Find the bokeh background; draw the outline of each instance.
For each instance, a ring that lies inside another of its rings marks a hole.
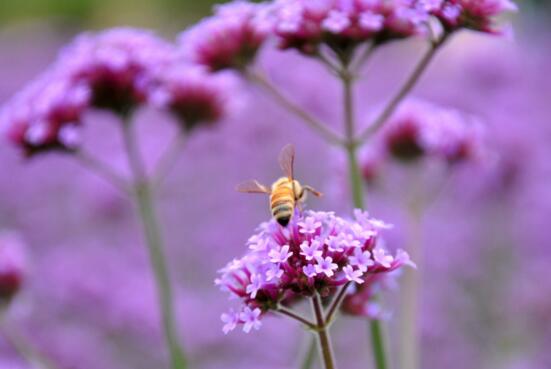
[[[488,163],[455,170],[423,219],[425,262],[422,271],[422,328],[423,368],[545,369],[551,367],[551,165],[551,74],[551,32],[548,1],[520,2],[521,11],[514,21],[514,40],[469,33],[460,34],[439,56],[413,95],[460,109],[479,117],[485,123],[487,148],[492,154]],[[8,325],[62,368],[146,369],[162,367],[165,359],[150,272],[137,219],[127,198],[62,154],[25,161],[12,146],[0,145],[0,229],[17,232],[26,241],[29,266],[25,287],[7,313]],[[315,209],[346,211],[348,207],[338,155],[300,123],[252,87],[245,86],[239,110],[215,129],[194,133],[183,152],[180,162],[157,195],[170,255],[171,270],[176,286],[181,335],[195,368],[294,368],[308,336],[292,322],[274,318],[266,319],[260,332],[223,336],[219,316],[226,308],[226,298],[213,284],[217,269],[245,250],[244,243],[259,222],[268,219],[267,199],[234,193],[234,184],[252,177],[268,183],[280,173],[275,159],[282,145],[292,141],[298,147],[297,171],[303,179],[328,195],[309,204]],[[51,63],[60,47],[82,30],[127,25],[152,28],[172,40],[179,31],[209,12],[212,1],[170,0],[145,1],[117,0],[24,0],[0,2],[0,101],[4,101]],[[338,86],[318,65],[293,54],[264,50],[259,61],[274,81],[311,112],[339,124]],[[375,59],[361,88],[360,120],[381,103],[406,74],[422,45],[415,40],[385,47]],[[409,187],[389,184],[385,189],[374,185],[368,191],[369,211],[375,216],[397,225],[388,235],[389,248],[407,244],[405,218],[400,202]],[[344,318],[335,327],[337,358],[343,368],[366,368],[370,364],[366,323],[356,318]],[[87,147],[125,173],[126,165],[112,115],[96,112],[87,116]],[[153,162],[175,130],[170,117],[145,109],[138,114],[144,153]],[[0,340],[0,369],[32,368],[4,341]],[[394,341],[400,330],[390,321],[389,337]],[[407,182],[411,169],[397,175]]]

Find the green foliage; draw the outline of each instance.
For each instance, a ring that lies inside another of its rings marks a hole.
[[[70,22],[95,27],[101,27],[118,24],[128,24],[140,26],[180,27],[197,20],[203,16],[210,13],[213,4],[229,1],[227,0],[95,0],[0,0],[0,23],[5,24],[29,20],[34,21],[38,20]],[[522,8],[528,5],[549,9],[549,0],[515,0]]]

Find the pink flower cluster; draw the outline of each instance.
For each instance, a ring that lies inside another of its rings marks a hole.
[[[411,1],[395,0],[388,1],[382,0],[276,0],[273,5],[274,21],[274,30],[281,40],[281,48],[295,48],[306,54],[312,55],[318,53],[320,45],[325,44],[339,53],[360,43],[371,40],[377,43],[381,43],[394,39],[403,38],[424,33],[424,24],[428,18],[428,13]]]
[[[91,94],[89,87],[81,83],[72,83],[60,70],[51,69],[18,93],[0,110],[0,133],[19,146],[29,155],[39,152],[54,149],[61,149],[71,151],[78,147],[80,140],[79,128],[82,114],[89,106]]]
[[[19,290],[23,282],[24,276],[26,269],[23,244],[21,240],[15,233],[7,232],[2,232],[0,235],[0,306],[9,302]]]
[[[213,76],[178,58],[175,46],[162,40],[149,31],[125,28],[119,28],[96,33],[87,33],[80,36],[61,52],[53,66],[45,73],[15,96],[0,112],[0,130],[29,155],[53,149],[72,151],[78,149],[80,142],[80,129],[84,113],[91,108],[108,109],[123,117],[127,116],[137,105],[149,103],[172,110],[183,120],[182,124],[187,130],[201,123],[211,123],[221,118],[226,111],[226,103],[230,95],[225,78]]]
[[[261,224],[257,233],[248,240],[249,252],[240,259],[235,259],[220,271],[221,276],[216,281],[223,291],[229,292],[232,297],[240,300],[242,304],[238,311],[233,310],[221,316],[225,324],[223,330],[227,333],[242,323],[244,332],[259,328],[261,316],[271,310],[277,310],[280,304],[289,304],[298,298],[312,296],[316,293],[327,296],[334,292],[336,287],[349,283],[362,284],[372,276],[393,271],[405,265],[413,265],[406,252],[400,250],[393,256],[377,243],[380,229],[389,227],[384,223],[371,218],[364,212],[357,210],[353,221],[343,219],[330,212],[305,211],[302,215],[297,211],[287,227],[282,227],[274,220]]]
[[[175,64],[162,70],[157,76],[157,85],[151,90],[150,102],[155,106],[161,109],[166,109],[174,114],[184,129],[188,131],[199,125],[212,125],[224,117],[230,109],[233,101],[230,91],[235,90],[235,79],[229,74],[210,74],[204,68],[194,65],[183,66],[179,64]]]
[[[181,34],[179,40],[184,56],[192,62],[206,67],[211,71],[217,71],[229,68],[241,69],[250,63],[255,57],[259,49],[268,35],[269,29],[262,16],[265,12],[266,6],[262,4],[256,4],[243,1],[235,1],[228,4],[216,6],[214,15],[204,19]]]
[[[159,38],[149,31],[125,28],[118,28],[96,33],[86,33],[78,37],[60,53],[57,68],[63,70],[69,80],[75,83],[81,83],[89,87],[91,91],[91,106],[108,109],[124,115],[146,100],[150,89],[154,83],[156,74],[168,65],[173,62],[175,50],[171,44]]]
[[[447,32],[452,32],[459,29],[464,28],[495,34],[499,34],[502,32],[494,26],[494,18],[506,12],[514,12],[518,10],[517,5],[510,0],[419,0],[419,5],[431,14],[438,18]]]
[[[479,124],[469,124],[464,115],[454,110],[436,106],[426,102],[418,101],[408,101],[390,119],[373,144],[373,148],[365,158],[364,163],[365,168],[364,172],[372,174],[380,163],[388,158],[394,158],[404,162],[411,162],[423,158],[434,158],[451,164],[478,159],[483,151],[482,130]]]
[[[330,47],[338,57],[350,59],[357,46],[368,41],[380,44],[396,39],[428,34],[427,25],[431,17],[436,17],[442,24],[445,31],[449,33],[462,28],[466,28],[485,32],[497,33],[493,25],[495,17],[505,12],[515,10],[516,6],[509,0],[274,0],[257,4],[239,0],[215,8],[215,14],[182,33],[180,43],[187,58],[193,62],[208,67],[212,72],[228,68],[242,69],[252,62],[261,46],[268,38],[273,37],[277,39],[282,49],[295,49],[306,55],[318,55],[323,46]]]

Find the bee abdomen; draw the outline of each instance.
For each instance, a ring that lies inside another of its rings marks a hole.
[[[271,205],[272,215],[281,226],[287,226],[293,214],[294,210],[295,203],[295,199],[293,195],[293,189],[288,186],[279,186],[272,192],[271,201]]]
[[[286,203],[275,206],[275,207],[272,208],[272,214],[273,216],[279,224],[283,226],[287,226],[292,216],[294,210],[292,204]]]

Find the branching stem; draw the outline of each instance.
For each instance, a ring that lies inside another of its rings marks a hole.
[[[440,39],[431,42],[429,48],[422,57],[410,75],[402,86],[387,104],[380,114],[376,117],[372,123],[367,126],[363,132],[359,134],[357,142],[359,143],[363,143],[379,130],[393,113],[406,96],[410,93],[413,88],[417,83],[427,68],[437,52],[447,39],[448,35],[444,34]]]
[[[343,140],[331,129],[324,123],[312,115],[286,96],[263,75],[250,69],[247,73],[248,78],[253,82],[265,89],[275,100],[279,104],[287,110],[297,116],[330,143],[336,145],[343,145]]]

